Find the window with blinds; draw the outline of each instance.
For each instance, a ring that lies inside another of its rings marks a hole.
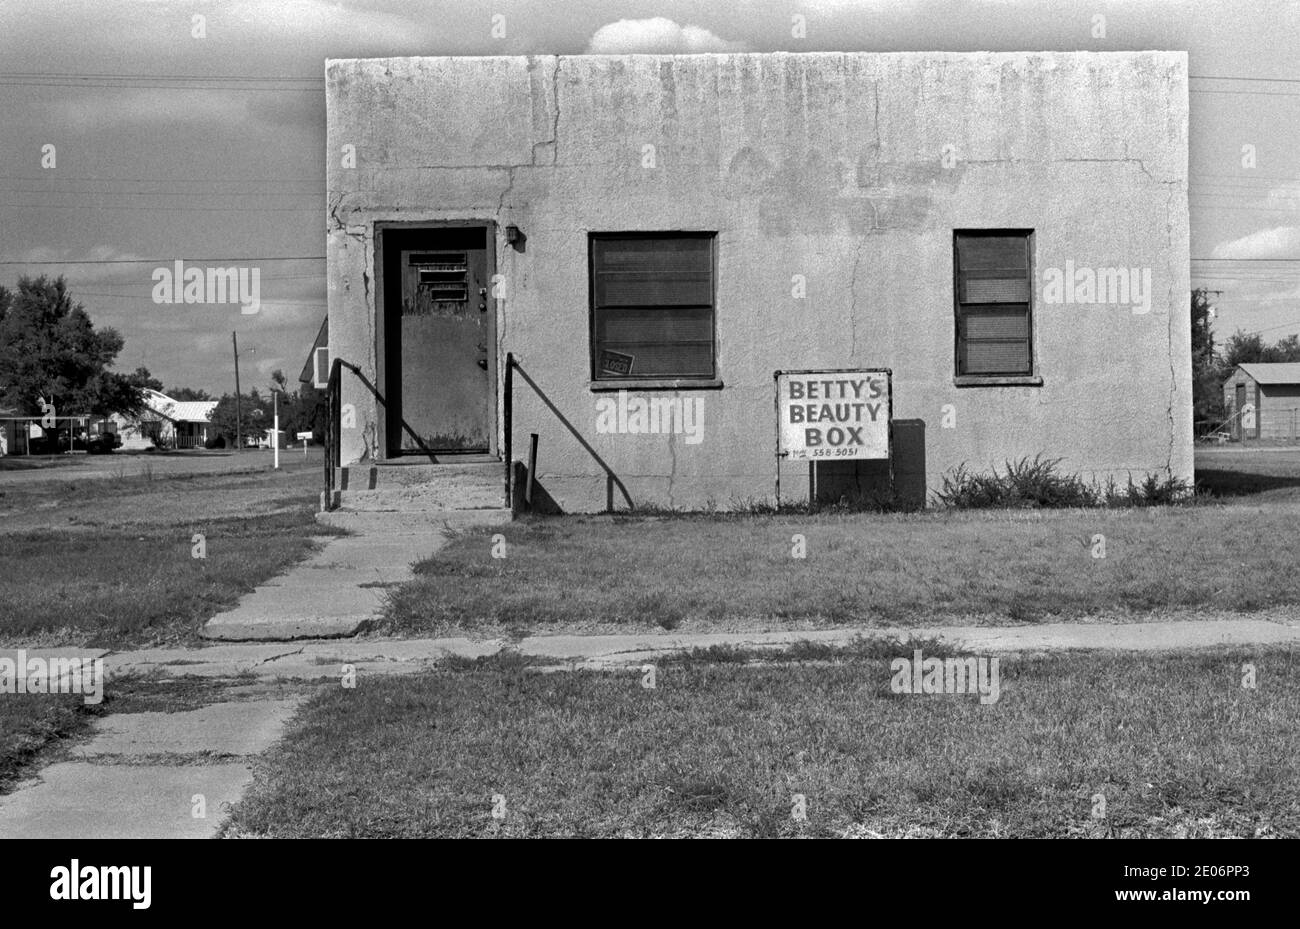
[[[957,349],[956,356],[957,374],[971,376],[1025,376],[1033,374],[1031,343],[1031,231],[960,231],[955,233],[955,282]]]
[[[660,378],[688,378],[711,379],[715,377],[714,310],[714,233],[622,233],[590,235],[590,251],[593,378],[597,380]]]

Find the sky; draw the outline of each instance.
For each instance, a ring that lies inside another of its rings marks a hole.
[[[12,287],[21,275],[63,274],[97,326],[114,326],[126,339],[117,368],[147,367],[168,386],[200,387],[216,394],[233,391],[231,332],[238,331],[242,387],[264,387],[277,367],[295,380],[325,311],[324,59],[351,57],[749,51],[1187,50],[1191,70],[1190,164],[1192,284],[1217,291],[1215,330],[1221,341],[1237,329],[1260,332],[1269,342],[1300,331],[1300,0],[716,0],[496,0],[484,3],[401,0],[0,0],[0,284]],[[249,314],[236,304],[161,304],[154,302],[155,271],[179,259],[201,265],[240,263],[260,270],[261,307]],[[792,36],[795,15],[803,17],[805,36]]]

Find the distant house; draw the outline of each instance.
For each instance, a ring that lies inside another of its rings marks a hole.
[[[152,446],[182,448],[201,448],[217,434],[210,420],[218,401],[178,401],[158,391],[145,388],[145,408],[136,416],[128,417],[117,414],[110,418],[114,429],[118,434],[124,450],[143,449]]]
[[[19,428],[16,418],[18,408],[10,408],[0,407],[0,456],[17,453]]]
[[[320,327],[299,378],[300,383],[308,384],[318,389],[324,389],[328,386],[329,368],[328,347],[329,341],[328,316],[326,316]]]
[[[1224,399],[1226,408],[1233,417],[1233,438],[1239,440],[1244,432],[1247,439],[1279,439],[1296,440],[1300,426],[1300,363],[1250,363],[1238,365],[1224,385]]]

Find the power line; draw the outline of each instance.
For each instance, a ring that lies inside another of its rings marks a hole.
[[[219,75],[157,74],[122,72],[0,72],[0,79],[15,77],[23,78],[88,79],[147,79],[189,81],[220,80],[243,82],[308,81],[317,82],[325,80],[323,75],[310,77],[291,75],[247,75],[239,74]]]
[[[90,211],[99,210],[157,212],[228,212],[243,213],[255,216],[267,213],[324,213],[324,207],[303,208],[206,207],[199,206],[181,207],[115,205],[111,204],[92,204],[0,203],[2,207],[16,209],[67,210]]]
[[[1300,78],[1273,78],[1253,76],[1195,75],[1189,75],[1189,79],[1206,80],[1230,80],[1254,82],[1270,82],[1293,83],[1300,83]]]
[[[189,257],[179,258],[174,256],[166,258],[111,259],[85,260],[36,260],[32,261],[12,260],[0,260],[0,265],[47,265],[92,264],[169,263],[179,260],[190,262],[258,262],[281,261],[310,261],[325,260],[326,256],[288,256],[266,257],[249,256],[227,257]]]
[[[326,192],[321,184],[319,189],[315,188],[296,191],[282,191],[252,190],[246,192],[223,190],[200,191],[196,190],[109,190],[58,188],[41,190],[0,187],[0,193],[27,194],[48,196],[55,195],[77,195],[129,197],[166,196],[203,197],[232,197],[237,196],[260,197],[324,197]]]
[[[128,294],[109,294],[72,288],[75,292],[71,295],[76,299],[88,297],[128,299],[139,302],[152,302],[150,295]],[[294,300],[280,299],[263,295],[259,301],[263,304],[268,304],[280,306],[296,306],[327,307],[327,302],[323,300]],[[160,305],[176,305],[175,303],[169,302]]]
[[[324,176],[316,179],[299,176],[280,178],[231,178],[209,177],[165,177],[157,176],[145,178],[134,178],[66,175],[47,172],[40,175],[0,175],[0,180],[31,181],[52,179],[82,181],[99,181],[133,183],[173,182],[178,183],[306,183],[315,184],[324,182]]]

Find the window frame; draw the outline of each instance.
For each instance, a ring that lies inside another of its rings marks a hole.
[[[718,230],[610,230],[588,232],[587,241],[588,288],[589,292],[588,313],[589,369],[590,388],[593,392],[635,389],[706,389],[723,387],[718,370]],[[598,363],[600,346],[597,336],[597,320],[595,251],[597,242],[622,239],[650,240],[687,238],[708,240],[709,244],[709,290],[711,373],[706,375],[660,375],[600,376]]]
[[[990,228],[962,228],[953,230],[952,239],[953,334],[954,338],[954,385],[960,387],[997,386],[1042,386],[1043,380],[1040,373],[1036,339],[1035,313],[1036,309],[1035,292],[1036,232],[1031,228],[1016,228],[994,227]],[[1028,351],[1028,370],[1024,372],[1005,373],[980,373],[972,374],[963,372],[963,303],[961,299],[961,276],[962,272],[958,242],[963,237],[1019,237],[1024,239],[1027,256],[1026,342]]]

